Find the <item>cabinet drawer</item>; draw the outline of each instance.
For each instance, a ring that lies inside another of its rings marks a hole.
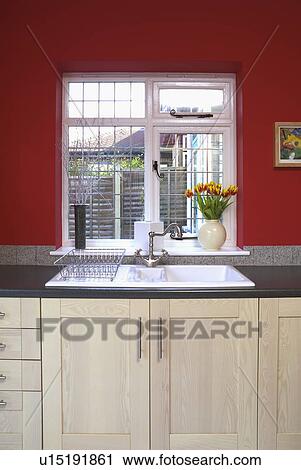
[[[40,328],[40,299],[36,298],[26,298],[22,299],[18,298],[0,298],[0,328]]]
[[[41,390],[41,365],[40,361],[30,361],[4,360],[0,360],[0,390],[28,390],[37,391]]]
[[[36,329],[0,329],[0,359],[28,359],[26,360],[40,359],[40,341],[39,334],[40,330]]]
[[[21,361],[4,360],[0,360],[0,390],[21,390],[22,381],[21,378]]]
[[[1,434],[0,432],[0,450],[22,450],[23,446],[22,439],[22,435],[20,434]]]
[[[0,329],[0,359],[21,359],[21,329]]]
[[[21,327],[20,305],[21,303],[20,299],[16,298],[0,298],[0,328],[17,328]]]
[[[23,427],[23,415],[22,411],[5,411],[0,409],[0,434],[3,433],[22,433]]]
[[[23,407],[22,406],[22,392],[20,391],[6,391],[0,390],[0,411],[21,411]]]
[[[0,391],[0,401],[5,399],[7,405],[5,410],[0,411],[0,449],[41,449],[42,445],[41,438],[41,425],[42,421],[41,412],[41,392],[36,392],[26,391],[22,392]]]

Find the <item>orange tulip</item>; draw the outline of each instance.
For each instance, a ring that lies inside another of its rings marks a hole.
[[[194,188],[195,193],[200,194],[203,192],[203,185],[202,183],[198,183]]]
[[[229,190],[227,189],[223,189],[222,192],[222,196],[226,198],[227,197],[230,195],[229,192]]]
[[[185,192],[185,196],[188,198],[192,198],[194,194],[192,190],[191,189],[187,189]]]

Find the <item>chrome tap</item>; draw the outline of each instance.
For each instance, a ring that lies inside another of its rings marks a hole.
[[[149,248],[148,257],[144,258],[141,254],[141,249],[136,250],[135,256],[140,259],[145,266],[150,267],[154,267],[158,265],[160,261],[168,256],[168,252],[163,249],[161,255],[157,257],[154,256],[154,237],[159,236],[164,236],[170,232],[171,234],[171,238],[176,239],[183,239],[182,231],[181,227],[175,223],[170,223],[162,233],[155,232],[153,231],[149,232]]]

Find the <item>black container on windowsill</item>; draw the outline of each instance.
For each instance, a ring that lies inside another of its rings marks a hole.
[[[75,227],[75,249],[85,249],[86,247],[86,205],[74,205]]]

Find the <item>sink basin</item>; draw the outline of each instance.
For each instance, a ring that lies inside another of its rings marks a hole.
[[[184,289],[238,287],[253,287],[255,284],[241,273],[235,268],[229,265],[167,265],[150,268],[139,265],[134,265],[130,266],[122,265],[119,269],[114,281],[107,281],[100,279],[78,279],[63,280],[59,274],[46,283],[46,287],[78,287],[82,288],[91,287],[97,287],[116,288],[120,287],[137,288],[171,288]]]
[[[129,269],[127,281],[141,284],[162,285],[162,287],[214,287],[251,287],[255,285],[254,283],[242,274],[234,267],[227,265],[221,265],[217,266],[211,265],[168,265],[160,267],[151,268],[136,266]]]
[[[166,268],[164,267],[158,267],[152,268],[137,266],[133,266],[129,268],[127,280],[131,282],[135,282],[142,283],[140,282],[157,283],[162,283],[167,281]]]

